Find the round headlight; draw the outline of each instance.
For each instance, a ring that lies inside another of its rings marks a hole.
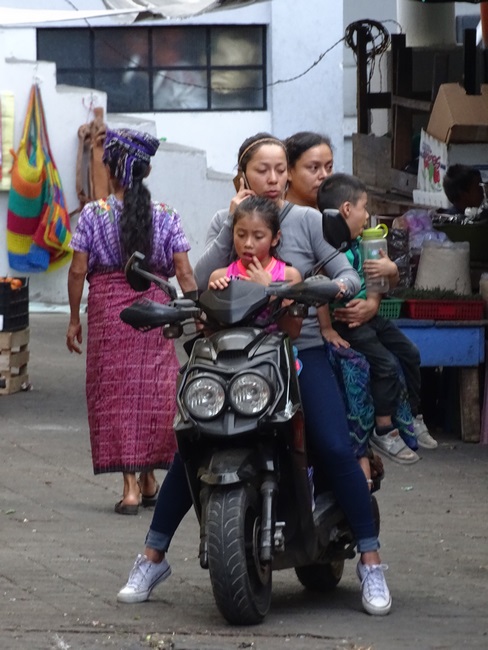
[[[229,390],[229,398],[233,407],[238,413],[248,416],[259,414],[268,406],[271,400],[271,389],[268,383],[264,378],[257,374],[251,373],[246,373],[236,378],[232,383]]]
[[[217,380],[210,377],[201,377],[195,379],[188,384],[183,395],[184,402],[191,416],[197,419],[210,419],[217,416],[223,409],[225,402],[225,390],[221,383]]]

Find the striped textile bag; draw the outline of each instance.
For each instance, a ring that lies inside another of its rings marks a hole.
[[[21,271],[31,271],[31,266],[28,260],[28,256],[34,235],[38,228],[43,207],[46,190],[46,172],[44,166],[44,157],[41,140],[41,124],[38,105],[36,99],[35,87],[32,86],[21,140],[17,152],[11,151],[14,160],[11,175],[11,187],[9,191],[7,222],[7,244],[10,267]]]
[[[32,85],[22,138],[17,153],[12,152],[14,159],[12,171],[12,182],[9,194],[7,222],[7,244],[10,267],[25,272],[39,272],[56,269],[71,258],[72,252],[69,246],[71,236],[69,218],[59,175],[51,154],[40,93],[38,86]]]
[[[34,261],[34,248],[36,247],[36,259],[48,261],[48,270],[53,270],[63,265],[71,259],[72,251],[69,245],[71,240],[70,221],[60,177],[51,152],[43,107],[39,89],[37,88],[37,98],[40,109],[41,129],[41,135],[47,180],[44,206],[39,226],[33,238],[33,244],[31,248],[31,260]]]

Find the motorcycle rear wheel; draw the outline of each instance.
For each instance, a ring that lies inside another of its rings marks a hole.
[[[326,564],[314,564],[306,566],[296,567],[295,572],[301,584],[308,590],[323,593],[331,592],[339,583],[343,575],[345,560],[337,560]]]
[[[214,596],[218,609],[229,623],[237,625],[251,625],[260,623],[268,613],[271,601],[272,579],[272,572],[270,563],[262,564],[259,558],[259,548],[261,519],[260,498],[256,491],[249,486],[241,485],[215,488],[209,497],[207,518],[208,538],[208,560],[210,576]]]

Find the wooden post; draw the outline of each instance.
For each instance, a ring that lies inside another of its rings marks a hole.
[[[480,442],[480,430],[481,426],[480,411],[480,398],[478,367],[466,367],[460,369],[460,402],[461,424],[461,437],[464,442]]]

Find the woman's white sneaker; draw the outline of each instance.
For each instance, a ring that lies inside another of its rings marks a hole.
[[[165,558],[159,563],[155,563],[151,561],[144,555],[139,554],[129,575],[128,581],[124,587],[118,592],[117,599],[120,602],[132,604],[146,601],[150,595],[155,586],[166,579],[171,575],[171,567]]]
[[[357,567],[357,574],[362,586],[362,603],[366,612],[372,615],[384,615],[388,614],[391,608],[392,600],[384,575],[384,570],[388,569],[387,565],[382,564],[378,565],[365,565],[359,560]]]

